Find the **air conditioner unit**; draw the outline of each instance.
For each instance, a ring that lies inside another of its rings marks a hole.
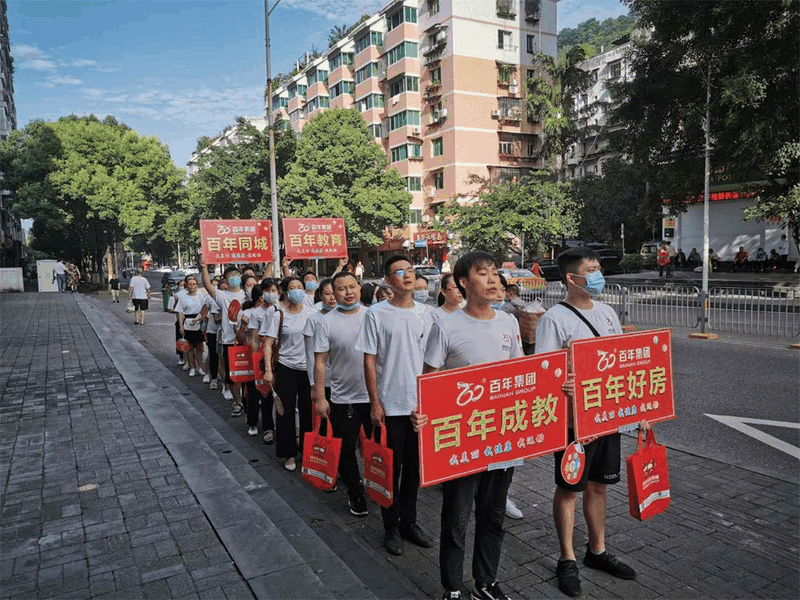
[[[448,113],[447,109],[442,109],[438,112],[438,116],[437,120],[442,120],[446,118],[448,114]]]
[[[392,105],[396,105],[398,103],[399,99],[400,98],[396,96],[392,98]]]
[[[518,91],[518,86],[516,85],[513,85],[509,86],[509,92],[512,94],[516,94]]]
[[[500,110],[492,110],[491,114],[492,118],[499,118],[500,116]]]
[[[413,128],[411,132],[411,135],[414,136],[419,136],[420,134],[420,129],[418,128]]]
[[[425,191],[426,196],[429,198],[434,198],[435,196],[435,188],[431,187],[432,188],[427,188]]]
[[[430,215],[424,214],[421,218],[423,222],[428,223],[430,220]]]

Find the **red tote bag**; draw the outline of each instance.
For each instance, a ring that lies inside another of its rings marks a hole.
[[[637,450],[627,458],[627,480],[629,496],[629,508],[631,516],[642,522],[664,511],[669,505],[671,501],[667,456],[665,446],[656,444],[654,431],[650,430],[647,434],[645,444],[642,443],[642,432],[639,432]]]
[[[240,383],[254,380],[254,376],[252,360],[252,350],[249,346],[239,345],[233,345],[228,350],[228,362],[230,375],[230,379],[236,383]]]
[[[382,507],[387,508],[393,504],[393,451],[386,444],[386,431],[382,432],[380,444],[363,435],[363,426],[361,439],[364,462],[364,486],[368,496]],[[379,427],[374,428],[376,438]]]
[[[313,486],[321,490],[328,490],[334,487],[337,480],[338,468],[342,439],[333,437],[332,428],[328,421],[327,436],[322,436],[319,432],[319,422],[313,431],[305,433],[303,447],[302,477]]]

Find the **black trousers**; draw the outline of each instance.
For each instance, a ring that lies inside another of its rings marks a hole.
[[[369,403],[349,404],[338,404],[330,401],[330,419],[333,429],[333,436],[342,439],[342,444],[339,462],[339,476],[346,487],[350,495],[363,494],[363,485],[361,481],[361,474],[356,455],[356,450],[360,431],[363,425],[366,437],[370,437],[372,433],[372,427]]]
[[[246,423],[249,427],[254,427],[258,425],[259,419],[259,407],[261,410],[262,430],[267,431],[275,429],[272,412],[273,406],[273,394],[271,391],[264,395],[257,389],[254,381],[250,381],[246,383],[247,402],[246,403],[247,416]]]
[[[441,515],[440,574],[443,589],[449,591],[461,590],[465,549],[465,538],[473,502],[476,522],[473,549],[472,576],[477,584],[490,584],[496,582],[504,535],[503,527],[508,489],[513,476],[513,468],[502,470],[486,471],[442,483],[443,498]]]
[[[410,527],[416,523],[417,515],[417,496],[420,482],[419,471],[419,454],[418,435],[414,430],[409,416],[386,416],[385,421],[385,426],[387,446],[393,451],[393,478],[394,502],[390,507],[381,509],[384,527],[387,531],[393,528],[398,527],[405,529]]]
[[[179,323],[176,319],[175,326],[175,338],[176,342],[181,339],[182,335],[181,336]],[[181,356],[183,356],[183,353],[179,350],[178,350],[176,345],[176,349],[175,351],[176,355]]]
[[[219,356],[217,350],[217,335],[215,334],[206,333],[206,342],[208,350],[209,373],[212,380],[216,380],[218,375],[219,361]]]
[[[275,374],[274,390],[281,399],[284,410],[284,415],[277,415],[276,424],[276,455],[280,458],[294,458],[298,452],[302,455],[302,447],[304,434],[312,429],[312,409],[310,394],[310,386],[306,370],[295,370],[278,363]],[[299,446],[295,436],[295,409],[298,409],[300,427]]]

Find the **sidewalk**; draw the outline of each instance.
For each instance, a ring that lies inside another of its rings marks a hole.
[[[0,297],[2,340],[0,423],[0,494],[1,589],[3,598],[101,597],[316,598],[439,598],[438,546],[425,550],[406,544],[404,556],[391,557],[382,550],[382,529],[378,507],[370,503],[371,516],[361,519],[349,515],[343,490],[327,495],[303,483],[298,474],[284,471],[272,448],[247,435],[244,419],[229,417],[229,403],[175,366],[173,316],[152,308],[145,327],[134,327],[122,304],[110,304],[107,295],[7,294]],[[582,568],[584,598],[794,598],[798,596],[799,489],[797,472],[776,479],[672,449],[669,454],[674,502],[666,513],[642,524],[629,517],[625,481],[609,490],[607,547],[637,569],[637,581],[622,581]],[[531,460],[516,471],[510,494],[526,516],[520,521],[507,520],[500,579],[507,591],[515,598],[567,598],[555,587],[556,538],[551,517],[552,459]],[[419,523],[438,538],[440,491],[435,488],[420,490]],[[576,518],[575,548],[581,556],[586,542],[585,523]],[[631,454],[634,440],[623,437],[623,455]],[[464,591],[471,589],[468,552]],[[85,484],[97,484],[96,490],[78,491]]]

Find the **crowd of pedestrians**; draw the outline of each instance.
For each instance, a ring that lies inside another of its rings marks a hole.
[[[417,413],[417,379],[418,375],[565,348],[571,340],[621,332],[615,311],[597,300],[604,286],[598,254],[585,246],[564,252],[558,259],[567,289],[566,302],[549,310],[539,321],[536,346],[523,346],[517,316],[522,303],[517,287],[506,284],[491,254],[467,252],[442,279],[435,307],[429,301],[428,281],[416,274],[410,258],[399,254],[385,260],[383,281],[378,285],[362,283],[359,270],[344,260],[330,278],[320,280],[315,272],[293,273],[289,261],[283,262],[281,279],[256,273],[252,267],[230,266],[213,278],[201,257],[199,276],[188,275],[168,304],[174,315],[177,360],[190,377],[201,376],[210,389],[220,389],[234,416],[246,415],[246,432],[273,446],[286,471],[296,471],[302,458],[304,434],[317,428],[331,427],[333,436],[342,439],[338,481],[347,491],[347,510],[362,518],[370,513],[358,459],[359,435],[382,437],[393,453],[393,503],[380,509],[386,552],[403,555],[404,542],[431,549],[436,537],[417,522],[417,498],[420,482],[419,431],[426,426],[427,416]],[[502,548],[504,519],[524,517],[508,497],[514,469],[510,467],[457,478],[442,484],[442,514],[439,541],[440,574],[444,598],[461,598],[467,525],[471,511],[476,519],[472,572],[475,583],[471,598],[489,600],[507,597],[497,579]],[[560,551],[556,574],[560,590],[573,597],[581,593],[579,570],[572,539],[577,498],[581,494],[590,537],[582,564],[627,580],[636,577],[633,569],[605,551],[606,486],[618,482],[621,464],[618,433],[584,444],[586,463],[583,479],[572,486],[561,479],[557,453],[553,513]],[[236,384],[228,357],[233,346],[250,346],[263,372],[261,379]],[[143,323],[150,285],[139,282],[136,275],[131,281],[137,323]],[[572,395],[575,381],[569,378],[563,392]]]

